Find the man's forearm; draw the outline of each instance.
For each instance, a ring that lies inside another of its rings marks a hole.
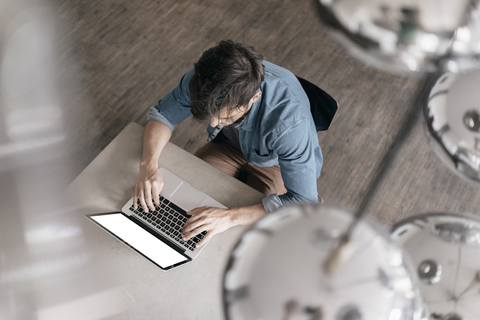
[[[141,159],[140,163],[140,167],[145,166],[158,166],[158,160],[162,151],[170,139],[172,132],[168,126],[160,122],[154,120],[150,120],[147,124],[144,132],[143,141],[143,147]]]
[[[261,218],[267,214],[264,208],[262,203],[260,203],[255,205],[235,208],[229,209],[233,225],[249,225],[257,221]]]
[[[154,203],[159,205],[159,195],[163,186],[163,179],[158,169],[158,161],[161,153],[165,146],[168,142],[172,134],[170,128],[166,125],[157,121],[152,120],[148,122],[144,132],[142,154],[139,167],[139,171],[133,197],[134,201],[134,208],[137,209],[137,200],[146,212],[155,209]]]
[[[255,205],[228,209],[224,209],[212,207],[203,207],[195,208],[187,213],[191,216],[184,225],[182,232],[182,236],[184,240],[188,240],[197,234],[203,231],[207,231],[207,236],[200,241],[197,245],[201,246],[209,240],[215,235],[237,225],[248,225],[254,223],[261,218],[266,215],[262,203]]]

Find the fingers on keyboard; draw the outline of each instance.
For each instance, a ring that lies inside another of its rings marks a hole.
[[[196,243],[200,242],[208,232],[204,231],[187,241],[183,241],[181,234],[184,225],[189,217],[186,212],[176,205],[160,195],[159,200],[159,205],[155,204],[154,210],[148,212],[143,209],[139,200],[137,200],[137,209],[132,205],[129,209],[139,217],[146,223],[151,225],[166,235],[172,240],[191,251],[194,251],[196,247]]]

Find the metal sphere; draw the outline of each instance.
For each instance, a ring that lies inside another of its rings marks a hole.
[[[457,320],[477,319],[480,312],[480,305],[478,301],[480,294],[480,221],[477,217],[446,213],[431,213],[411,217],[399,222],[391,227],[391,237],[402,245],[417,268],[419,277],[422,281],[419,284],[420,293],[430,313],[430,319]]]
[[[438,78],[424,103],[422,113],[425,132],[434,151],[444,163],[461,177],[470,181],[480,182],[480,110],[478,85],[480,81],[480,70],[464,74],[447,73]]]
[[[231,320],[244,319],[266,319],[379,320],[391,319],[402,320],[422,319],[423,312],[414,268],[409,259],[405,256],[402,248],[379,227],[369,219],[362,220],[353,233],[351,240],[346,249],[348,253],[334,275],[327,274],[324,269],[325,261],[352,220],[353,214],[337,208],[323,205],[304,205],[284,208],[261,219],[244,234],[232,252],[224,277],[224,301],[226,318]]]
[[[343,47],[353,56],[368,65],[386,71],[399,74],[406,74],[443,71],[454,72],[463,72],[480,67],[480,9],[479,0],[388,0],[319,0],[319,13],[321,18],[329,28],[329,32],[334,41]]]

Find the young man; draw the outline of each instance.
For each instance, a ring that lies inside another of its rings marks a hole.
[[[154,210],[154,203],[158,204],[160,192],[163,186],[163,180],[158,168],[158,160],[176,125],[192,115],[198,119],[209,119],[209,142],[197,152],[198,156],[223,171],[244,181],[266,195],[262,202],[254,206],[226,209],[207,207],[197,208],[189,212],[192,217],[187,220],[182,235],[186,240],[205,230],[209,232],[198,245],[202,245],[213,236],[233,226],[251,224],[266,214],[286,205],[318,201],[316,180],[320,175],[323,160],[308,99],[297,78],[287,70],[263,60],[262,56],[251,47],[227,40],[204,52],[192,69],[184,75],[178,86],[166,95],[150,112],[144,135],[142,157],[134,194],[134,205],[139,200],[144,210]]]

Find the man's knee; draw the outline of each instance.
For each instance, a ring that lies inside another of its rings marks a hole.
[[[231,155],[226,153],[222,146],[216,143],[210,142],[203,147],[198,150],[195,155],[204,161],[220,170],[229,175],[237,178],[241,169],[241,164],[235,157]]]

